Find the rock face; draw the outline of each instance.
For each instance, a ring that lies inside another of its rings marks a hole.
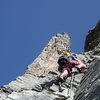
[[[100,22],[99,20],[95,28],[89,31],[89,32],[86,38],[85,45],[85,49],[86,53],[88,51],[93,51],[94,54],[99,53],[100,55]],[[97,50],[98,50],[98,51],[97,52]]]
[[[47,45],[43,50],[42,52],[35,60],[31,65],[30,64],[27,71],[26,69],[26,74],[29,74],[37,76],[41,76],[41,75],[43,76],[47,74],[48,74],[49,71],[53,71],[55,70],[56,72],[57,66],[57,60],[60,54],[65,51],[69,51],[70,49],[71,44],[70,43],[70,39],[68,35],[69,34],[63,33],[62,34],[58,34],[51,39]]]
[[[77,90],[75,96],[75,100],[100,100],[100,21],[99,21],[94,29],[90,30],[86,38],[85,47],[86,54],[88,54],[89,53],[92,57],[93,59],[88,66],[89,69],[88,70],[82,79],[82,82],[81,80],[80,85]]]
[[[89,32],[86,38],[85,47],[85,52],[81,54],[74,54],[75,57],[82,60],[87,66],[88,70],[84,73],[82,73],[75,75],[75,77],[72,83],[72,88],[71,85],[71,79],[72,77],[67,78],[67,80],[59,86],[59,85],[55,83],[55,81],[59,75],[58,68],[57,59],[58,61],[59,56],[61,56],[64,51],[70,51],[71,44],[70,42],[70,38],[67,33],[63,33],[59,34],[59,32],[56,36],[52,37],[52,38],[43,50],[41,54],[34,60],[32,64],[28,66],[27,70],[26,70],[24,75],[22,76],[17,77],[16,80],[15,80],[11,82],[7,85],[2,86],[0,89],[0,100],[99,100],[100,96],[100,51],[100,21],[99,21],[96,26],[95,28],[90,31]],[[63,90],[64,91],[60,91],[60,87],[61,87]]]
[[[89,67],[89,68],[87,72],[84,76],[79,87],[78,88],[76,93],[75,100],[100,100],[100,57],[96,57],[98,58],[94,58],[96,59],[93,61]]]

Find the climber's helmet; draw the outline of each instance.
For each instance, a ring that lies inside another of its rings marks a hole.
[[[71,53],[69,52],[64,52],[63,54],[66,56],[71,56]]]

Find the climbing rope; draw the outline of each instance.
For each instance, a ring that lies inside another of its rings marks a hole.
[[[73,98],[72,92],[73,88],[73,82],[75,78],[75,74],[79,72],[77,68],[75,66],[73,69],[72,67],[71,78],[70,83],[70,87],[68,91],[68,94],[69,98]]]

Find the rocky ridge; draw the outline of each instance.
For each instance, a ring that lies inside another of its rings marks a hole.
[[[96,27],[89,31],[89,32],[86,38],[85,45],[85,53],[89,53],[92,57],[93,58],[91,62],[89,62],[88,68],[89,68],[88,70],[82,79],[81,83],[80,81],[80,86],[78,87],[75,95],[75,99],[73,100],[100,100],[100,22],[99,20],[96,26]]]
[[[27,70],[26,70],[24,75],[22,76],[17,77],[16,80],[15,80],[11,82],[7,85],[2,86],[0,89],[0,100],[99,100],[100,96],[99,92],[100,93],[99,89],[100,83],[100,42],[98,42],[100,38],[100,22],[98,22],[95,28],[90,31],[89,32],[86,38],[85,47],[85,52],[81,54],[74,54],[77,58],[81,59],[87,66],[88,70],[87,72],[76,75],[74,80],[72,84],[73,86],[72,91],[70,88],[70,83],[71,77],[70,77],[60,86],[63,88],[63,92],[59,91],[59,86],[55,84],[55,80],[59,75],[59,73],[57,69],[58,67],[57,61],[59,57],[60,56],[61,56],[64,51],[70,51],[71,45],[70,38],[67,33],[64,33],[58,34],[52,38],[43,50],[41,54],[34,60],[32,64],[28,66]],[[93,94],[94,92],[94,96]]]

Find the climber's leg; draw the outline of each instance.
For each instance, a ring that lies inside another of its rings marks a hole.
[[[68,77],[68,70],[65,70],[61,73],[60,78],[63,80]]]

